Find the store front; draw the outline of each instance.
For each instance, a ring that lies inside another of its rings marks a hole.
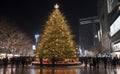
[[[116,54],[119,58],[120,56],[120,14],[112,24],[110,27],[110,31],[111,41],[112,55],[112,57],[116,56]]]
[[[115,43],[112,45],[113,49],[112,55],[113,57],[117,55],[119,58],[120,56],[120,42],[116,43]]]

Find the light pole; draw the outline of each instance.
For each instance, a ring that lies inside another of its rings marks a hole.
[[[37,48],[38,38],[39,40],[40,35],[38,34],[36,34],[34,35],[35,39],[35,44],[31,47],[33,48],[33,52],[34,54]],[[35,54],[35,56],[36,56],[36,55]]]
[[[38,40],[38,39],[40,35],[39,34],[35,34],[35,41],[37,44]]]
[[[40,36],[39,34],[35,34],[35,51],[37,47],[38,40]]]

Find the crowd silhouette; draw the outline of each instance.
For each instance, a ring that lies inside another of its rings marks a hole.
[[[103,65],[105,69],[109,66],[113,67],[114,68],[115,68],[120,65],[120,57],[119,59],[117,55],[113,57],[80,57],[80,61],[83,65],[84,63],[86,68],[88,66],[91,68],[99,68],[101,64]]]
[[[85,68],[96,69],[100,68],[102,65],[103,69],[108,69],[106,68],[110,67],[114,69],[118,66],[120,65],[120,59],[117,55],[113,57],[80,57],[79,61],[83,64],[84,64],[84,66]],[[21,68],[23,72],[24,68],[27,68],[29,64],[30,65],[32,62],[33,60],[34,62],[34,57],[29,57],[21,56],[19,57],[10,57],[12,58],[5,57],[1,59],[0,60],[0,66],[1,66],[4,68],[4,72],[6,72],[6,69],[8,66],[9,65],[11,69],[11,74],[15,74],[13,72],[13,68],[15,68],[17,73],[17,69],[18,71],[20,67]],[[55,64],[55,58],[54,56],[51,60],[52,64],[53,68]],[[41,69],[43,65],[42,61],[44,59],[42,57],[39,58],[40,60],[41,65],[40,63]]]

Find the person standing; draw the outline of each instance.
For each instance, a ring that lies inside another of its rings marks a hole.
[[[40,59],[39,57],[40,63],[41,68],[43,65],[43,57],[41,55]]]
[[[3,64],[5,67],[6,68],[8,64],[8,57],[4,57],[6,58],[3,58]]]
[[[56,62],[54,55],[51,60],[52,64],[53,68],[55,64],[55,60]]]
[[[116,55],[114,58],[113,56],[112,64],[114,68],[117,66],[118,59]]]
[[[108,60],[107,61],[107,57],[104,57],[103,60],[105,70],[106,69]]]

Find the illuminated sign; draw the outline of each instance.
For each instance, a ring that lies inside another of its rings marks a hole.
[[[120,42],[118,43],[113,45],[113,51],[119,51],[120,49]]]
[[[110,27],[110,35],[112,36],[117,33],[120,29],[120,16],[119,16]]]

